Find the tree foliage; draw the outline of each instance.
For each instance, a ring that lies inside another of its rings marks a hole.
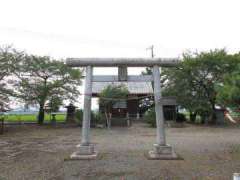
[[[218,91],[217,97],[217,101],[224,106],[231,107],[235,109],[240,109],[240,63],[236,65],[236,70],[235,70],[231,73],[225,75],[224,77],[224,81],[222,84],[218,84],[216,87]]]
[[[50,112],[55,112],[59,111],[60,106],[63,105],[63,100],[60,96],[56,95],[54,97],[53,95],[50,99],[49,97],[49,100],[47,104],[47,108],[48,107]]]
[[[3,46],[1,47],[0,48],[0,111],[4,111],[8,109],[9,109],[9,98],[12,94],[13,96],[13,90],[11,86],[13,82],[12,80],[11,82],[11,75],[13,78],[14,73],[17,69],[20,62],[24,55],[24,53],[17,50],[10,46]]]
[[[38,121],[41,125],[44,120],[44,107],[48,101],[55,99],[61,101],[65,99],[69,99],[73,102],[79,94],[78,85],[82,84],[81,83],[81,73],[79,70],[68,67],[61,61],[53,60],[46,56],[42,56],[26,55],[24,59],[21,64],[20,69],[17,75],[20,81],[16,84],[17,92],[17,97],[23,100],[28,103],[35,104],[39,104],[39,112]]]
[[[127,96],[129,93],[126,87],[124,86],[113,86],[109,85],[105,88],[104,88],[100,94],[99,98],[99,102],[100,106],[104,107],[105,114],[107,122],[108,128],[110,128],[111,124],[112,108],[114,104],[118,102],[127,98]]]
[[[220,50],[212,50],[208,52],[194,53],[187,53],[183,54],[183,60],[178,67],[169,69],[164,69],[162,74],[165,81],[164,85],[165,85],[164,93],[170,95],[176,96],[178,103],[184,108],[188,109],[193,118],[196,117],[196,113],[209,116],[208,120],[214,123],[215,119],[215,106],[217,102],[217,94],[216,85],[223,83],[224,79],[224,75],[229,73],[233,71],[238,60],[235,55],[228,55],[224,49]]]

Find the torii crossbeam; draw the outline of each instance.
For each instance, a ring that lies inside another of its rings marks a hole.
[[[177,58],[68,58],[67,61],[67,65],[71,67],[84,67],[88,66],[101,67],[114,67],[119,66],[138,67],[147,67],[157,65],[163,67],[172,67],[177,65],[179,61]]]
[[[94,76],[92,71],[93,67],[118,67],[122,68],[121,72],[124,72],[124,68],[131,67],[152,67],[153,75],[151,76],[145,76],[139,77],[131,76],[127,76],[124,80],[141,81],[154,81],[154,98],[155,102],[156,122],[157,126],[156,130],[157,135],[153,150],[149,151],[148,156],[149,159],[177,159],[177,156],[173,150],[171,146],[166,144],[166,139],[164,125],[163,109],[161,101],[162,96],[161,95],[160,72],[159,67],[174,67],[179,63],[179,59],[175,58],[68,58],[66,64],[71,67],[86,67],[86,71],[84,97],[84,108],[82,128],[82,133],[81,144],[76,147],[78,147],[78,151],[72,154],[71,157],[73,159],[94,159],[97,157],[97,153],[94,148],[93,144],[90,143],[90,123],[91,105],[92,83],[94,81],[105,81],[109,80],[110,81],[121,80],[122,78],[111,76]]]

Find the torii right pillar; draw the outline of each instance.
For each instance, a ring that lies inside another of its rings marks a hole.
[[[157,136],[156,137],[156,142],[153,146],[153,150],[149,151],[148,154],[148,159],[178,159],[178,158],[172,147],[170,145],[166,144],[166,140],[164,124],[163,107],[161,103],[161,90],[160,73],[159,66],[154,64],[153,69],[154,91],[155,108],[156,116],[156,126],[157,124],[156,132]]]

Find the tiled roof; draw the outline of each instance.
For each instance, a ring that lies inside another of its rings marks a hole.
[[[121,85],[125,85],[127,87],[130,94],[153,94],[153,90],[151,82],[93,82],[92,85],[92,92],[93,94],[97,94],[101,92],[103,89],[109,85],[117,86]]]

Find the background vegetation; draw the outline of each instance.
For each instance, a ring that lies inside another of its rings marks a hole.
[[[216,121],[216,107],[239,112],[240,106],[240,53],[230,54],[224,49],[218,49],[205,52],[184,52],[179,66],[170,68],[162,68],[161,77],[163,88],[163,96],[176,96],[180,108],[187,110],[192,123],[196,123],[199,116],[201,123],[210,123],[214,124]],[[72,102],[76,101],[80,93],[77,87],[81,84],[82,72],[78,69],[68,68],[61,59],[56,60],[50,57],[32,55],[22,51],[19,51],[10,46],[0,47],[0,111],[3,112],[9,110],[9,104],[12,99],[16,99],[27,105],[37,105],[39,108],[38,118],[38,123],[42,124],[45,118],[46,106],[53,111],[58,111],[59,106],[63,105],[64,99]],[[109,122],[106,124],[110,124],[111,114],[111,107],[117,100],[126,98],[128,93],[126,88],[120,87],[107,87],[101,93],[99,102],[104,108],[106,118]],[[143,104],[146,110],[154,106],[153,98],[144,99]],[[100,114],[92,113],[93,122],[97,122],[103,119]],[[150,120],[154,115],[150,109],[146,115]],[[80,123],[82,120],[82,112],[78,111],[77,116]],[[147,68],[145,74],[151,74],[151,69]],[[22,118],[30,119],[30,115]],[[9,116],[10,120],[14,116]]]
[[[69,67],[64,64],[62,60],[56,60],[51,58],[47,56],[40,56],[30,55],[25,52],[18,51],[10,46],[5,47],[1,47],[0,50],[0,110],[5,111],[9,109],[9,105],[10,97],[20,100],[27,105],[38,105],[39,109],[38,118],[38,123],[41,124],[44,122],[46,105],[52,111],[56,111],[62,103],[64,99],[73,102],[75,101],[80,93],[78,87],[81,83],[81,71],[78,69],[74,69]]]

